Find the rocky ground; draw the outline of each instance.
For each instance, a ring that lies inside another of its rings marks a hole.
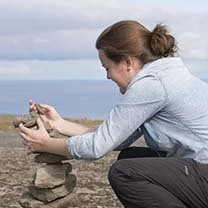
[[[33,175],[37,168],[41,165],[34,163],[32,155],[28,156],[25,148],[22,143],[22,139],[16,134],[1,133],[0,136],[0,208],[20,208],[19,201],[21,196],[26,189],[27,191],[27,186],[32,179]],[[121,208],[122,206],[111,189],[111,188],[107,179],[107,174],[110,166],[116,159],[117,154],[118,153],[114,152],[100,160],[94,162],[72,161],[73,171],[77,177],[77,183],[76,187],[73,192],[75,193],[78,199],[75,206],[70,206],[68,207],[87,208]]]

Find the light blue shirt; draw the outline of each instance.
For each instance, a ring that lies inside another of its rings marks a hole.
[[[140,132],[135,133],[138,128],[143,130],[146,142],[149,146],[157,150],[167,151],[168,156],[191,158],[203,163],[208,163],[208,84],[193,76],[187,69],[182,61],[178,56],[171,58],[163,58],[145,65],[141,71],[133,78],[129,84],[126,92],[123,96],[121,100],[111,111],[108,118],[93,132],[78,136],[74,136],[67,139],[68,148],[74,158],[77,159],[94,160],[102,157],[113,150],[120,145],[121,148],[125,143],[130,144],[137,136],[141,136]],[[149,134],[148,138],[145,134]]]

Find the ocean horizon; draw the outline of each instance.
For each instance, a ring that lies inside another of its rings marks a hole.
[[[111,81],[107,80],[4,80],[0,82],[0,93],[1,97],[0,102],[0,114],[7,114],[18,115],[27,114],[28,110],[28,101],[31,99],[38,103],[45,103],[51,105],[53,105],[61,116],[69,118],[74,118],[105,119],[108,115],[113,106],[118,102],[121,96],[117,86]]]
[[[54,106],[59,114],[64,117],[68,118],[77,119],[83,118],[94,119],[100,119],[102,120],[107,118],[111,110],[119,101],[122,96],[119,91],[118,86],[110,80],[0,80],[0,115],[10,114],[13,115],[18,115],[27,114],[29,108],[28,101],[31,99],[38,103],[45,103]],[[204,77],[203,81],[208,82],[208,78]]]

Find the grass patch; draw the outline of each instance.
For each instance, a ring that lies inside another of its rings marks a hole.
[[[18,130],[14,128],[13,124],[13,120],[14,120],[16,116],[14,115],[7,114],[5,115],[0,115],[0,132],[11,133],[18,133]],[[67,120],[73,121],[80,124],[87,126],[93,126],[98,125],[102,123],[102,120],[94,120],[86,118],[81,118],[83,119],[69,119]]]
[[[100,124],[104,121],[100,120],[95,120],[97,119],[94,120],[86,118],[81,118],[83,119],[69,119],[70,121],[75,122],[81,124],[85,126],[95,126]]]
[[[7,132],[5,133],[10,132],[12,133],[17,132],[17,128],[16,130],[13,125],[13,121],[15,118],[15,116],[13,115],[9,115],[10,114],[6,115],[0,115],[0,132]]]

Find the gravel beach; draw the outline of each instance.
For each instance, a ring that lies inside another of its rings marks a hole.
[[[27,190],[27,186],[30,182],[36,170],[41,164],[36,164],[33,160],[34,155],[27,155],[26,149],[22,143],[21,137],[14,133],[1,133],[0,136],[0,194],[0,208],[21,208],[19,201],[23,192]],[[68,207],[87,208],[119,208],[123,207],[116,197],[111,188],[108,181],[107,176],[108,171],[110,166],[116,159],[118,152],[112,152],[103,158],[94,162],[90,162],[71,160],[72,165],[74,174],[77,176],[77,183],[76,187],[73,192],[77,195],[78,199],[76,206],[70,206]]]

